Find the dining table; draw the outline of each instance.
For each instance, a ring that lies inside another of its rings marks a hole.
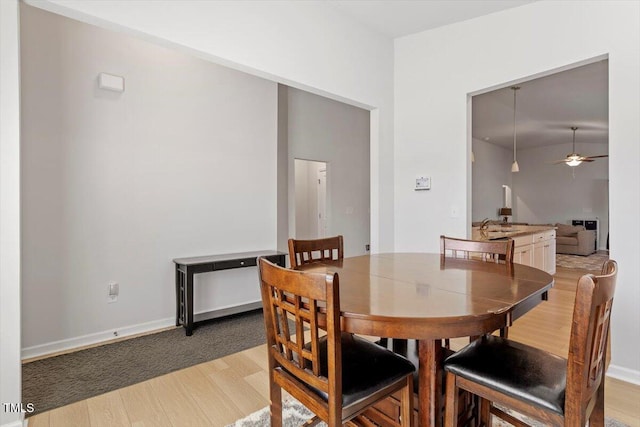
[[[326,260],[298,267],[305,271],[337,273],[340,288],[341,326],[343,331],[370,336],[400,339],[416,339],[418,344],[418,420],[421,427],[440,427],[443,421],[442,370],[444,356],[442,340],[460,337],[476,337],[508,326],[546,299],[549,291],[554,285],[553,277],[544,271],[520,264],[487,262],[481,260],[446,257],[440,254],[420,253],[379,253],[334,260]]]

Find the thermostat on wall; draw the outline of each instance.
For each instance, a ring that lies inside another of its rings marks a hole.
[[[416,191],[421,190],[430,190],[431,186],[431,178],[429,177],[417,177],[416,180],[415,189]]]

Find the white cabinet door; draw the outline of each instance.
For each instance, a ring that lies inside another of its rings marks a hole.
[[[545,252],[545,246],[549,242],[543,241],[539,241],[533,244],[533,262],[532,266],[536,268],[540,269],[544,271],[547,271],[545,264],[546,260],[544,250]]]
[[[544,252],[545,267],[544,270],[548,273],[552,275],[556,273],[556,243],[555,238],[545,241]]]
[[[527,245],[525,246],[516,247],[514,251],[514,262],[525,265],[532,266],[533,264],[533,254],[532,245]]]

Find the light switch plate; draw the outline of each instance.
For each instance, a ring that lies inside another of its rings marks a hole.
[[[105,73],[100,73],[98,79],[98,84],[100,89],[104,89],[113,91],[118,92],[124,92],[124,77]]]

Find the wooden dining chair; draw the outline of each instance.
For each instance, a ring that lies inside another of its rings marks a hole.
[[[440,235],[440,253],[444,256],[450,256],[458,258],[477,258],[486,261],[512,263],[514,255],[514,243],[512,239],[479,241],[454,238]]]
[[[468,240],[449,237],[442,235],[440,237],[440,250],[441,256],[446,257],[448,256],[456,258],[477,259],[489,262],[503,262],[507,264],[512,264],[514,255],[514,241],[510,239],[501,240],[481,241]],[[506,326],[500,329],[500,336],[505,338],[508,337],[508,327]],[[450,345],[448,338],[445,343],[447,349]]]
[[[323,420],[331,427],[338,426],[358,416],[375,403],[399,391],[401,396],[401,426],[412,426],[412,398],[414,366],[408,360],[353,334],[341,332],[340,323],[339,279],[337,273],[309,273],[282,268],[261,257],[258,263],[268,349],[271,409],[271,426],[282,427],[281,388],[288,392],[316,415],[315,421]],[[321,323],[327,334],[322,336]],[[296,325],[291,329],[288,319]]]
[[[540,421],[545,425],[581,427],[589,421],[589,427],[602,427],[604,423],[604,376],[611,312],[618,269],[615,261],[609,260],[604,264],[600,275],[586,274],[578,280],[571,330],[568,358],[563,358],[533,347],[495,336],[484,336],[446,359],[443,367],[447,373],[445,427],[454,427],[457,423],[457,401],[460,388],[481,397],[480,419],[485,425],[491,425],[490,418],[495,415],[518,427],[528,425],[494,404],[506,409],[510,408],[522,414]]]
[[[302,265],[327,260],[340,260],[344,258],[343,238],[342,234],[334,237],[309,240],[305,240],[289,239],[288,243],[289,249],[289,255],[291,268],[295,268]]]

